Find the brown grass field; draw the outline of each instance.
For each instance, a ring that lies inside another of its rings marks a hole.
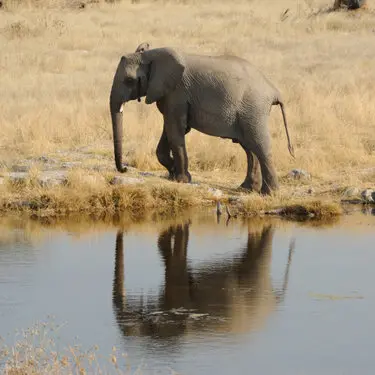
[[[293,199],[293,191],[313,187],[319,200],[326,195],[336,198],[347,186],[371,187],[375,180],[375,51],[373,47],[375,35],[375,11],[369,10],[328,12],[333,0],[237,0],[233,2],[220,1],[149,1],[91,2],[81,9],[77,0],[4,0],[0,12],[0,167],[5,171],[18,160],[33,156],[55,155],[57,151],[68,151],[67,162],[70,150],[88,149],[91,155],[103,157],[113,169],[112,134],[108,104],[112,79],[121,54],[133,52],[140,42],[149,41],[153,47],[169,46],[181,48],[188,52],[203,54],[234,54],[245,58],[260,68],[281,91],[285,102],[290,132],[296,155],[295,161],[290,157],[279,107],[273,107],[269,126],[272,137],[273,154],[281,185],[280,193],[260,204],[261,199],[252,194],[249,205],[272,206]],[[216,139],[193,130],[187,136],[187,148],[193,180],[207,183],[220,188],[237,188],[245,178],[246,156],[240,147],[228,140]],[[161,170],[154,152],[162,130],[162,118],[155,106],[133,102],[126,105],[124,120],[124,160],[132,166],[146,171]],[[78,205],[81,210],[90,205],[98,196],[84,186],[80,188],[48,193],[60,205]],[[2,208],[11,207],[11,202],[21,195],[40,198],[45,192],[33,189],[19,191],[1,186]],[[284,177],[293,167],[308,170],[313,180],[306,182],[290,181]],[[167,195],[176,191],[191,197],[189,188],[173,183],[155,181],[150,190],[167,185]],[[143,193],[130,188],[134,196],[120,199],[136,201]],[[91,187],[100,191],[104,200],[108,195],[104,187]],[[147,207],[159,205],[155,201]]]

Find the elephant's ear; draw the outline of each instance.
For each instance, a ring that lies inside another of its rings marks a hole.
[[[147,93],[145,103],[150,104],[159,100],[167,94],[175,89],[181,80],[185,69],[185,65],[183,57],[175,51],[169,48],[159,48],[150,50],[142,53],[142,63],[149,65],[149,77]]]

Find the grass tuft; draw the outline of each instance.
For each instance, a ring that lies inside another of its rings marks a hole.
[[[64,326],[55,324],[50,318],[47,322],[38,322],[29,328],[17,332],[15,344],[9,346],[2,342],[0,353],[0,362],[3,375],[45,375],[54,374],[58,375],[69,374],[109,374],[114,373],[122,375],[129,375],[133,373],[126,369],[125,361],[126,355],[120,352],[114,347],[112,351],[106,359],[98,353],[99,348],[96,344],[85,350],[80,344],[75,343],[61,349],[58,341],[58,333]]]

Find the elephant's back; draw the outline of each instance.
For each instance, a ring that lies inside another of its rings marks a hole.
[[[235,56],[216,56],[194,55],[187,55],[186,57],[187,73],[194,75],[205,75],[208,77],[219,77],[222,79],[228,78],[226,79],[242,79],[247,75],[246,69],[246,65],[247,61]]]
[[[191,55],[187,55],[186,60],[188,68],[186,74],[190,76],[200,77],[214,83],[216,87],[221,83],[233,98],[237,99],[246,91],[251,91],[254,95],[258,95],[262,97],[269,97],[272,102],[274,96],[278,96],[279,94],[277,89],[259,69],[247,60],[240,57],[227,55],[213,56]]]

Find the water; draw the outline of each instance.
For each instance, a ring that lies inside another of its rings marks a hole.
[[[375,217],[356,214],[343,218],[338,224],[322,227],[280,221],[238,220],[217,223],[213,216],[199,216],[175,222],[151,222],[129,225],[126,221],[117,226],[85,221],[54,225],[22,220],[0,220],[0,336],[10,343],[16,329],[26,328],[52,315],[55,322],[64,323],[58,334],[58,342],[61,347],[78,342],[84,347],[99,346],[99,353],[106,357],[114,347],[127,354],[126,362],[132,372],[141,367],[142,374],[299,374],[373,374],[375,370],[373,347],[375,320],[375,245]]]

